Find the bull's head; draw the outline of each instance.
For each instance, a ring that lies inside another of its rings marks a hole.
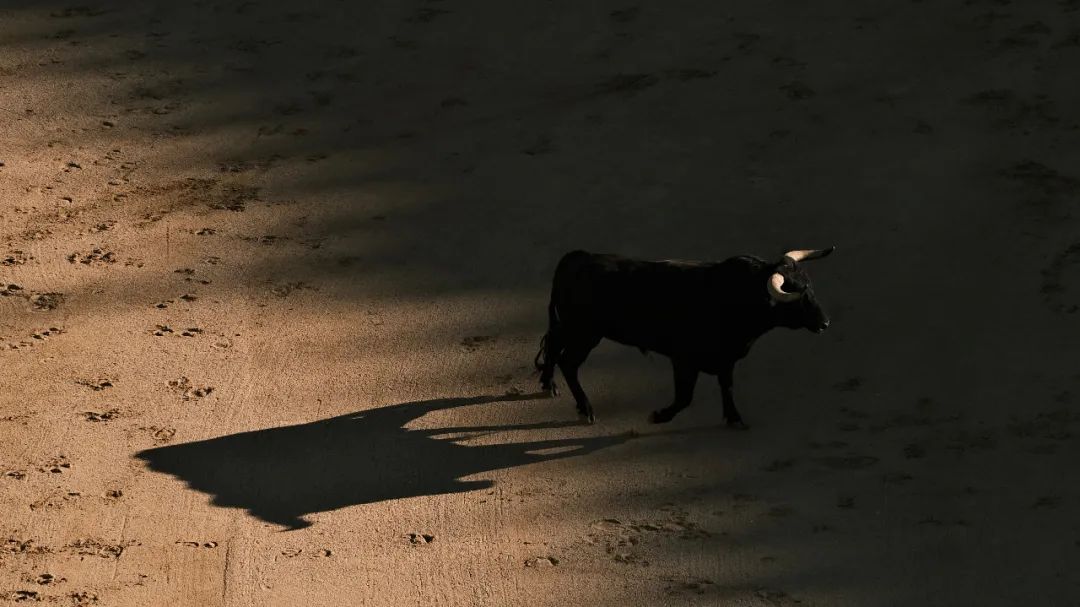
[[[798,263],[824,257],[833,252],[835,246],[827,249],[815,250],[795,250],[787,252],[775,267],[767,282],[767,288],[777,315],[777,323],[782,326],[794,329],[805,328],[819,334],[829,326],[829,319],[817,301],[809,278]]]

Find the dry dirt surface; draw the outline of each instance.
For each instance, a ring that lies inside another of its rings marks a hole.
[[[451,0],[126,2],[2,1],[0,18],[0,602],[106,606],[511,605],[954,606],[1075,605],[1080,595],[1080,350],[1080,4],[1075,0],[620,2]],[[750,431],[725,430],[715,382],[701,381],[695,404],[668,426],[649,426],[646,415],[671,397],[670,367],[663,358],[604,343],[582,370],[599,420],[578,424],[570,398],[536,399],[532,358],[546,322],[545,297],[556,260],[574,247],[654,258],[714,259],[836,244],[838,253],[808,268],[834,324],[823,336],[779,330],[762,339],[736,372],[736,394]]]

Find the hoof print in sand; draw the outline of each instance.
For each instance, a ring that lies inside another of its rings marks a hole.
[[[35,310],[44,311],[54,310],[60,306],[64,301],[64,294],[56,292],[50,292],[46,293],[38,293],[29,298]]]
[[[101,391],[114,386],[113,380],[105,378],[97,378],[93,379],[82,379],[76,380],[77,384],[87,387],[95,391]]]
[[[161,443],[168,443],[175,437],[176,429],[172,428],[163,428],[155,426],[148,427],[143,427],[139,429],[149,432],[154,441]]]
[[[177,331],[168,325],[155,325],[155,328],[150,332],[156,336],[163,336],[170,335],[186,337],[194,337],[204,331],[197,327],[189,328]]]
[[[120,417],[120,411],[114,408],[103,412],[87,411],[82,414],[86,421],[95,422],[108,422]]]
[[[83,607],[96,604],[98,603],[99,599],[98,595],[90,592],[82,591],[78,592],[72,592],[68,594],[68,598],[71,599],[73,607]]]
[[[431,543],[435,540],[435,536],[430,534],[410,533],[406,535],[412,545],[425,545]]]
[[[52,574],[47,572],[45,572],[38,575],[33,578],[34,583],[41,585],[49,585],[65,581],[65,578],[58,578]]]
[[[558,558],[551,556],[545,556],[539,557],[533,557],[526,559],[524,563],[525,567],[540,568],[552,567],[556,566],[561,562]]]
[[[68,255],[67,259],[71,264],[78,263],[86,265],[109,264],[116,263],[117,259],[114,253],[100,248],[94,248],[87,254],[72,253]]]
[[[214,388],[209,386],[199,387],[195,386],[191,382],[185,375],[175,380],[169,380],[168,385],[174,391],[180,393],[183,400],[188,401],[199,399],[209,395],[213,392]]]
[[[12,250],[0,258],[0,266],[11,266],[24,265],[29,261],[34,259],[34,257],[20,250]]]
[[[493,336],[479,335],[477,336],[473,336],[465,337],[460,343],[468,352],[475,352],[485,345],[494,342],[496,338]]]
[[[24,296],[23,291],[23,287],[14,283],[12,283],[5,286],[0,292],[0,296],[5,297],[20,296],[18,297]]]
[[[60,474],[70,469],[71,465],[66,456],[60,455],[47,461],[37,468],[39,472],[55,474]]]
[[[665,592],[671,595],[685,593],[704,594],[711,588],[716,587],[713,581],[703,578],[693,578],[686,580],[678,580],[668,577],[662,580],[668,584],[665,588]]]
[[[218,542],[214,541],[201,542],[197,541],[193,541],[177,540],[175,543],[178,545],[194,548],[198,548],[211,549],[218,547]]]
[[[82,538],[64,547],[69,551],[75,554],[85,556],[96,556],[106,559],[119,559],[126,548],[132,544],[131,542],[123,544],[114,544],[91,538]]]
[[[0,546],[0,554],[24,555],[27,554],[38,555],[51,553],[53,551],[45,546],[38,546],[33,539],[21,540],[14,538],[7,538]]]
[[[318,289],[302,281],[297,281],[274,286],[270,288],[270,292],[274,295],[281,298],[285,298],[295,291],[304,290],[316,290]]]

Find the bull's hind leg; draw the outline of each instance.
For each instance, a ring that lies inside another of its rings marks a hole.
[[[667,423],[691,403],[698,374],[697,368],[684,362],[672,359],[675,389],[674,401],[669,406],[652,412],[649,419],[650,423]]]
[[[563,349],[563,328],[558,316],[554,301],[548,304],[549,323],[547,332],[541,342],[541,346],[535,361],[536,366],[540,373],[541,390],[554,397],[558,395],[558,390],[554,378],[554,371]]]
[[[718,379],[721,387],[723,406],[723,416],[728,426],[735,429],[746,430],[748,427],[743,421],[735,405],[733,395],[733,370],[734,364],[725,367],[718,375]]]
[[[542,362],[539,363],[541,391],[546,393],[553,397],[558,395],[558,389],[554,377],[555,366],[559,361],[563,349],[561,333],[558,329],[552,328],[545,336],[541,345],[541,351],[538,355],[538,358],[542,356]]]
[[[600,338],[578,338],[567,344],[559,358],[558,365],[566,381],[568,387],[575,399],[578,414],[590,423],[594,422],[594,415],[592,406],[580,383],[578,376],[578,370],[593,348],[599,343]]]

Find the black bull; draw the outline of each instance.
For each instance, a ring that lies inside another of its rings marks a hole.
[[[604,338],[671,358],[676,392],[672,404],[651,413],[650,422],[665,423],[690,404],[699,372],[717,375],[722,392],[724,418],[730,426],[746,428],[732,398],[733,366],[748,353],[755,340],[776,326],[822,332],[829,323],[799,262],[824,257],[831,249],[789,251],[776,263],[751,256],[736,256],[720,262],[648,261],[575,250],[563,256],[556,269],[548,311],[549,326],[536,359],[542,388],[555,396],[554,367],[558,365],[574,398],[580,415],[593,422],[593,408],[578,379],[578,370],[593,348]]]

